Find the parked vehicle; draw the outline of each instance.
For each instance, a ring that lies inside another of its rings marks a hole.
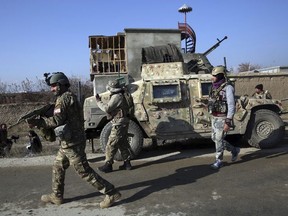
[[[143,48],[142,55],[144,62],[142,65],[141,74],[142,79],[127,85],[127,87],[133,97],[135,106],[135,114],[133,119],[131,120],[129,129],[131,149],[135,157],[140,153],[143,146],[143,138],[148,138],[165,140],[184,139],[201,139],[210,138],[211,134],[211,117],[208,111],[208,103],[209,91],[211,84],[211,65],[205,55],[198,54],[194,61],[195,66],[191,66],[180,57],[178,52],[171,52],[177,48],[166,45],[169,47],[161,46]],[[250,145],[259,148],[270,148],[275,146],[283,138],[285,130],[283,121],[281,115],[283,108],[280,100],[264,99],[256,99],[245,96],[238,96],[236,99],[236,112],[233,119],[235,127],[228,133],[231,135],[243,135]],[[105,114],[97,106],[95,96],[86,99],[84,105],[85,127],[88,135],[100,133],[100,144],[104,152],[111,128],[111,124],[107,119]],[[109,92],[105,92],[100,95],[103,101],[109,101]],[[121,160],[120,154],[116,154],[116,160]],[[158,61],[152,61],[153,57]],[[203,57],[206,63],[203,65]],[[145,62],[145,58],[150,60]],[[159,63],[159,59],[164,60]]]

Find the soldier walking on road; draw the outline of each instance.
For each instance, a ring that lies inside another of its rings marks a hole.
[[[77,99],[76,95],[69,91],[70,84],[68,79],[64,73],[60,72],[56,72],[50,76],[46,73],[46,82],[51,88],[51,92],[53,92],[56,97],[54,112],[51,117],[44,117],[29,119],[27,122],[31,128],[36,126],[41,130],[47,133],[46,136],[50,135],[52,130],[55,134],[61,140],[61,144],[55,159],[54,162],[52,176],[52,194],[42,195],[41,200],[46,203],[50,202],[59,205],[63,203],[65,171],[71,164],[80,177],[85,180],[97,189],[97,190],[106,195],[104,200],[100,204],[100,208],[106,208],[112,205],[116,201],[120,199],[121,195],[112,184],[100,176],[90,167],[85,153],[86,141],[84,129],[84,120],[81,106]],[[55,138],[49,141],[55,141]]]
[[[235,147],[225,140],[225,137],[229,129],[233,127],[233,116],[235,112],[234,88],[229,82],[226,77],[226,70],[224,66],[218,66],[213,68],[212,73],[212,88],[210,94],[208,107],[209,111],[212,115],[212,139],[215,143],[216,153],[216,160],[211,166],[212,169],[220,169],[223,165],[222,161],[223,159],[224,150],[229,150],[232,154],[232,161],[236,161],[241,148]]]
[[[125,88],[121,86],[117,80],[112,81],[110,80],[107,86],[107,90],[111,92],[110,99],[106,105],[101,100],[100,96],[97,93],[96,98],[98,107],[103,111],[107,113],[109,121],[111,119],[112,124],[112,128],[106,147],[105,156],[105,164],[97,169],[105,173],[114,171],[112,165],[114,162],[114,157],[119,148],[120,152],[125,163],[118,168],[128,170],[132,169],[130,161],[131,156],[129,143],[128,142],[128,130],[129,126],[130,116],[129,110],[131,110],[131,106],[135,107],[134,106],[131,95]]]

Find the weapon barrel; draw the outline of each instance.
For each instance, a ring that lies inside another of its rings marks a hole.
[[[33,110],[24,115],[20,117],[16,123],[8,127],[8,129],[9,129],[19,124],[27,119],[34,118],[32,117],[39,116],[46,116],[53,107],[54,109],[54,105],[48,104],[38,109]]]
[[[228,38],[226,35],[224,38],[220,40],[218,38],[217,40],[219,41],[205,52],[202,54],[206,56],[207,55],[210,53],[219,46],[222,42]]]

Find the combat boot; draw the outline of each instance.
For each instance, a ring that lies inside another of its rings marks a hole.
[[[125,160],[127,161],[124,161],[123,165],[119,166],[119,169],[122,170],[131,170],[132,168],[132,164],[131,166],[130,160]]]
[[[61,205],[63,202],[63,197],[58,197],[53,193],[49,194],[43,195],[41,197],[41,201],[45,202],[46,203],[50,203],[58,205]]]
[[[110,162],[106,162],[103,166],[98,167],[98,168],[101,172],[108,173],[113,171],[112,164]]]
[[[114,202],[118,201],[121,197],[121,193],[117,191],[112,195],[106,195],[103,201],[101,202],[100,203],[100,208],[107,208],[111,206]]]

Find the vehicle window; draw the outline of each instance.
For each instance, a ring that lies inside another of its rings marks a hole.
[[[169,97],[173,98],[178,96],[179,94],[178,89],[178,85],[161,85],[157,86],[153,86],[153,98],[157,99],[161,98],[165,98]]]
[[[172,80],[174,81],[168,80],[170,81],[164,80],[160,80],[162,81],[152,82],[151,85],[151,94],[152,98],[151,98],[153,103],[164,103],[177,102],[181,101],[181,97],[180,82],[179,80]]]
[[[209,95],[210,90],[212,83],[201,83],[202,96]]]

